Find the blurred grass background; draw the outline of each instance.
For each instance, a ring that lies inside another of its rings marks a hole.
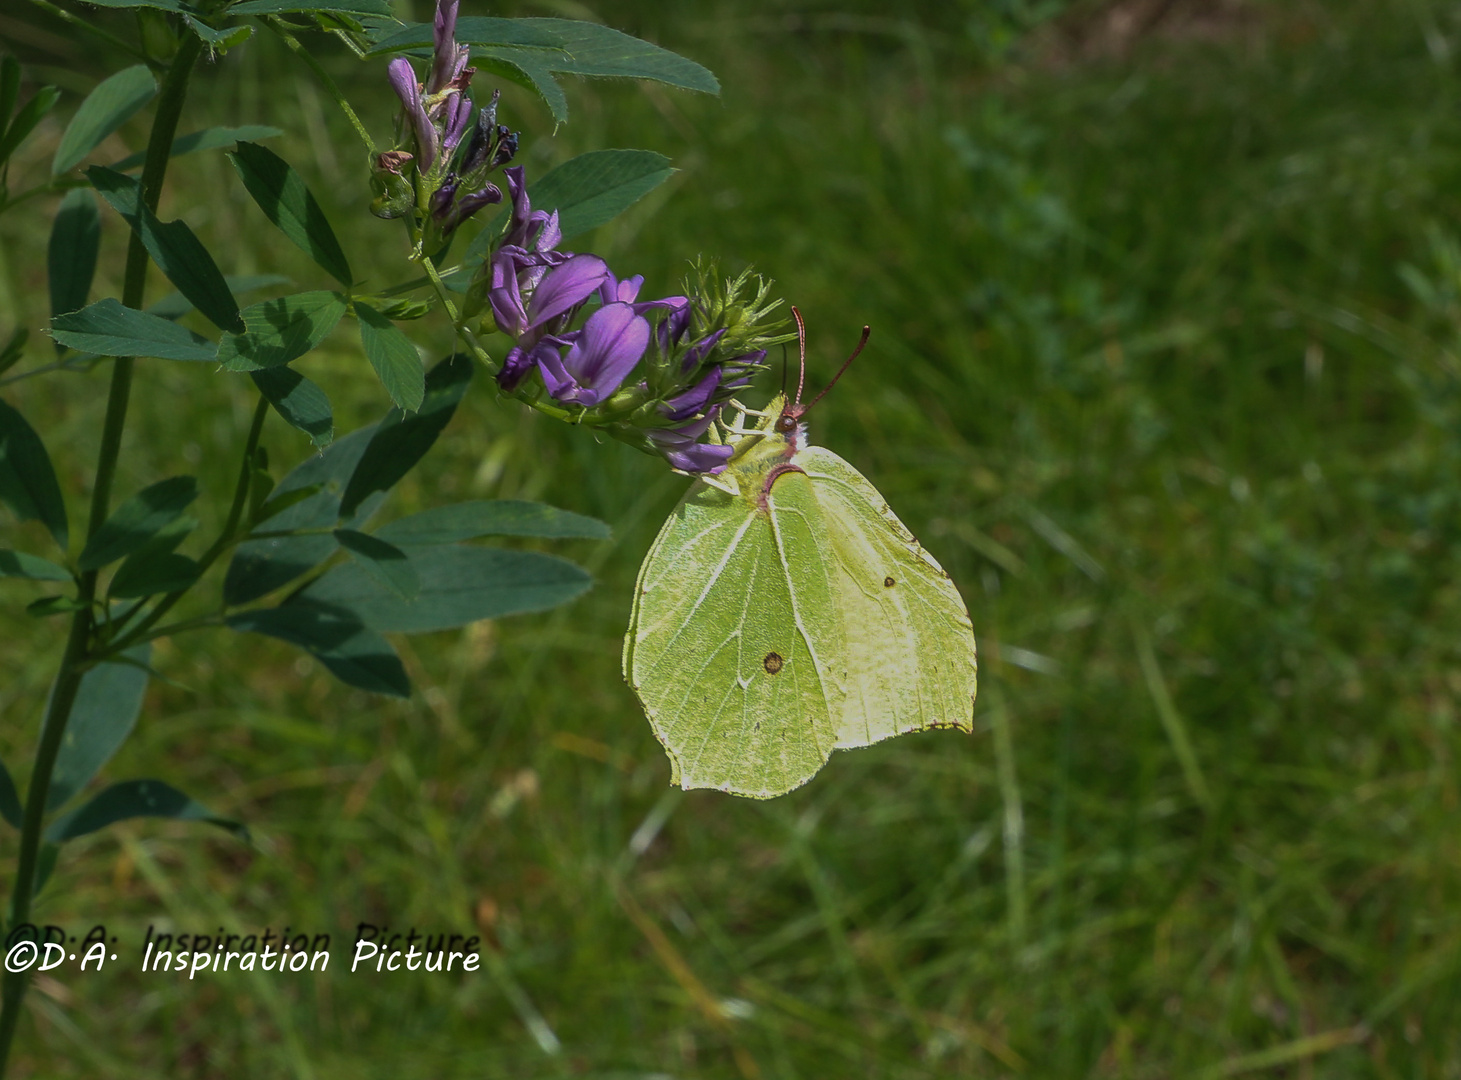
[[[106,776],[160,775],[257,830],[256,852],[195,827],[129,824],[68,846],[39,914],[69,928],[104,922],[127,951],[102,974],[41,981],[22,1033],[17,1074],[50,1077],[1426,1077],[1461,1077],[1461,839],[1457,827],[1461,366],[1461,7],[1436,0],[902,4],[618,1],[505,10],[597,18],[695,57],[722,79],[720,100],[609,84],[571,86],[572,121],[550,141],[545,110],[512,87],[503,94],[531,175],[584,149],[637,145],[667,152],[682,172],[623,219],[575,243],[664,294],[699,253],[767,272],[808,316],[813,386],[827,379],[868,322],[871,348],[813,416],[813,436],[864,471],[962,586],[982,655],[976,735],[932,733],[837,756],[806,788],[766,804],[667,789],[668,765],[617,669],[634,572],[685,483],[648,458],[499,404],[483,379],[392,512],[461,497],[535,497],[612,522],[613,543],[567,549],[599,578],[586,599],[552,614],[400,642],[419,692],[403,705],[352,693],[281,643],[213,634],[161,646],[142,723]],[[290,133],[273,143],[324,196],[358,272],[376,286],[401,278],[402,235],[370,217],[362,154],[325,96],[272,40],[261,38],[200,73],[184,125],[272,122]],[[357,921],[486,935],[492,969],[470,978],[361,974],[280,977],[140,975],[135,969],[149,923],[181,931],[293,927],[335,933],[337,955]],[[227,492],[251,402],[234,377],[156,361],[142,367],[119,492],[183,470]],[[177,161],[162,216],[187,216],[233,273],[317,274],[266,227],[218,154]],[[40,590],[12,581],[3,626],[0,756],[23,776],[62,630],[15,613]],[[106,391],[101,371],[8,384],[3,392],[41,428],[79,513]],[[76,101],[122,60],[31,10],[0,15],[0,42]],[[0,217],[0,312],[30,328],[45,325],[44,214]],[[345,336],[302,366],[329,389],[343,431],[383,411],[384,395]],[[325,41],[320,52],[381,137],[392,109],[380,62],[362,65]],[[303,437],[272,421],[265,439],[281,470],[308,452]],[[99,296],[116,291],[123,234],[108,218]],[[12,178],[44,175],[60,123],[34,142]],[[431,319],[412,330],[438,356],[451,344]],[[142,144],[134,124],[109,143],[117,158]]]

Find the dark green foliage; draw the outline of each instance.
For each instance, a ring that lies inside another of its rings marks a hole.
[[[203,150],[216,149],[231,145],[242,140],[256,141],[260,139],[275,137],[283,134],[281,129],[265,125],[245,125],[236,127],[222,126],[209,128],[174,138],[170,154],[173,158]],[[145,160],[145,151],[140,151],[109,166],[115,171],[124,172],[141,167]],[[243,290],[235,286],[236,291]]]
[[[63,552],[69,539],[65,507],[50,459],[40,438],[23,416],[6,402],[0,400],[0,502],[4,502],[20,521],[39,519],[45,525]]]
[[[105,789],[81,807],[55,820],[46,830],[46,840],[53,844],[59,844],[104,828],[117,822],[139,817],[169,818],[187,821],[201,821],[218,826],[246,840],[249,832],[241,823],[214,815],[204,807],[170,785],[158,780],[133,780],[116,783]]]
[[[610,528],[598,520],[538,503],[515,500],[486,500],[438,506],[385,524],[374,534],[381,539],[403,545],[449,544],[486,536],[521,536],[565,539],[569,538],[610,539]]]
[[[426,390],[425,375],[416,346],[385,317],[363,302],[357,301],[354,306],[358,318],[363,351],[397,408],[409,413],[421,408]]]
[[[472,361],[466,355],[457,354],[438,362],[425,377],[425,393],[419,411],[408,414],[399,407],[392,410],[374,431],[341,499],[341,516],[352,514],[370,494],[390,489],[426,454],[454,413],[474,373]]]
[[[122,659],[93,666],[83,677],[60,750],[47,795],[47,810],[57,810],[83,789],[120,748],[132,731],[139,716],[148,679],[149,646],[141,645],[127,651]]]
[[[157,91],[157,85],[147,65],[136,65],[113,74],[98,85],[80,105],[63,134],[52,164],[52,175],[68,171],[77,165],[103,140],[152,100]]]
[[[253,371],[281,366],[298,359],[319,345],[344,315],[347,306],[342,295],[328,291],[311,291],[261,302],[242,310],[242,320],[247,329],[241,332],[225,334],[219,343],[217,360],[227,369],[233,371]]]
[[[580,595],[592,584],[590,576],[572,563],[546,554],[459,545],[411,546],[403,550],[404,566],[392,572],[398,576],[384,582],[385,571],[372,571],[358,562],[341,565],[325,574],[300,594],[301,601],[326,604],[354,612],[365,626],[381,632],[421,633],[458,627],[480,620],[549,609]],[[399,582],[408,575],[416,582],[418,596],[404,597]]]
[[[198,495],[196,478],[189,476],[179,476],[157,482],[124,501],[89,539],[78,559],[78,566],[83,570],[95,570],[127,556],[141,548],[176,520]]]
[[[23,811],[15,784],[8,769],[0,761],[0,817],[15,828],[20,828],[23,818]]]
[[[300,176],[288,163],[268,149],[248,141],[240,141],[235,152],[228,155],[249,193],[265,214],[292,242],[348,289],[353,279],[348,263],[337,239],[317,201]]]
[[[403,666],[387,641],[377,633],[364,627],[353,611],[297,599],[284,607],[251,611],[230,617],[227,621],[231,629],[262,634],[282,639],[305,649],[346,685],[389,696],[406,697],[410,695],[410,683]]]
[[[88,189],[78,188],[67,193],[62,199],[54,220],[48,248],[48,276],[52,317],[80,309],[86,304],[95,270],[100,244],[100,217],[94,195]]]
[[[147,356],[185,361],[216,362],[219,350],[217,345],[171,320],[123,306],[117,299],[106,298],[80,310],[57,316],[52,320],[51,335],[59,344],[84,352],[106,356]]]
[[[309,435],[313,443],[318,446],[328,445],[333,437],[333,413],[328,399],[323,390],[310,380],[289,368],[280,366],[250,372],[251,377],[256,386],[285,421]]]
[[[140,201],[138,181],[102,166],[92,166],[86,171],[91,183],[140,237],[148,253],[177,289],[206,317],[223,331],[242,334],[244,325],[235,301],[222,274],[211,256],[183,221],[163,223]]]

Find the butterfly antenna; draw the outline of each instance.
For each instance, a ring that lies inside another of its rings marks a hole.
[[[800,406],[804,386],[806,369],[805,348],[805,341],[806,335],[804,321],[800,311],[793,305],[791,311],[798,327],[799,358],[799,377],[795,403]],[[783,397],[785,390],[785,367],[783,373]]]
[[[806,406],[803,412],[808,411],[814,406],[831,390],[861,352],[870,338],[870,326],[864,325],[860,339],[856,347],[827,386]],[[800,387],[797,400],[800,401]],[[805,368],[804,357],[803,359],[803,372]],[[798,322],[800,326],[800,316]]]

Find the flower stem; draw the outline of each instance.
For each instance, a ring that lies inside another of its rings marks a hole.
[[[52,774],[90,653],[98,572],[89,570],[81,575],[77,599],[83,604],[74,614],[63,657],[45,716],[28,789],[16,874],[14,880],[8,924],[12,928],[28,922],[35,889],[42,825],[45,818]],[[166,72],[152,128],[141,184],[142,197],[148,208],[155,211],[191,72],[203,48],[197,36],[186,35]],[[88,537],[95,535],[107,517],[130,393],[133,359],[115,359],[88,523]],[[4,1077],[29,978],[28,972],[6,972],[3,979],[3,1002],[0,1006],[0,1080]],[[129,245],[122,303],[139,309],[144,292],[148,255],[134,232]]]

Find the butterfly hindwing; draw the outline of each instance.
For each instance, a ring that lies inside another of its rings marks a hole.
[[[970,730],[977,672],[972,626],[963,601],[949,577],[893,513],[877,489],[841,457],[821,447],[807,447],[792,462],[808,474],[817,503],[827,522],[835,564],[834,581],[845,631],[845,671],[839,670],[846,693],[838,720],[837,748],[861,747],[898,734],[939,726]]]
[[[746,500],[698,483],[666,522],[641,571],[624,659],[626,675],[643,702],[654,729],[671,757],[675,780],[685,788],[706,787],[757,797],[771,797],[801,785],[822,767],[836,740],[835,710],[841,694],[826,668],[827,658],[842,652],[832,575],[820,556],[829,542],[826,522],[806,477],[794,474],[779,479],[764,511]]]

